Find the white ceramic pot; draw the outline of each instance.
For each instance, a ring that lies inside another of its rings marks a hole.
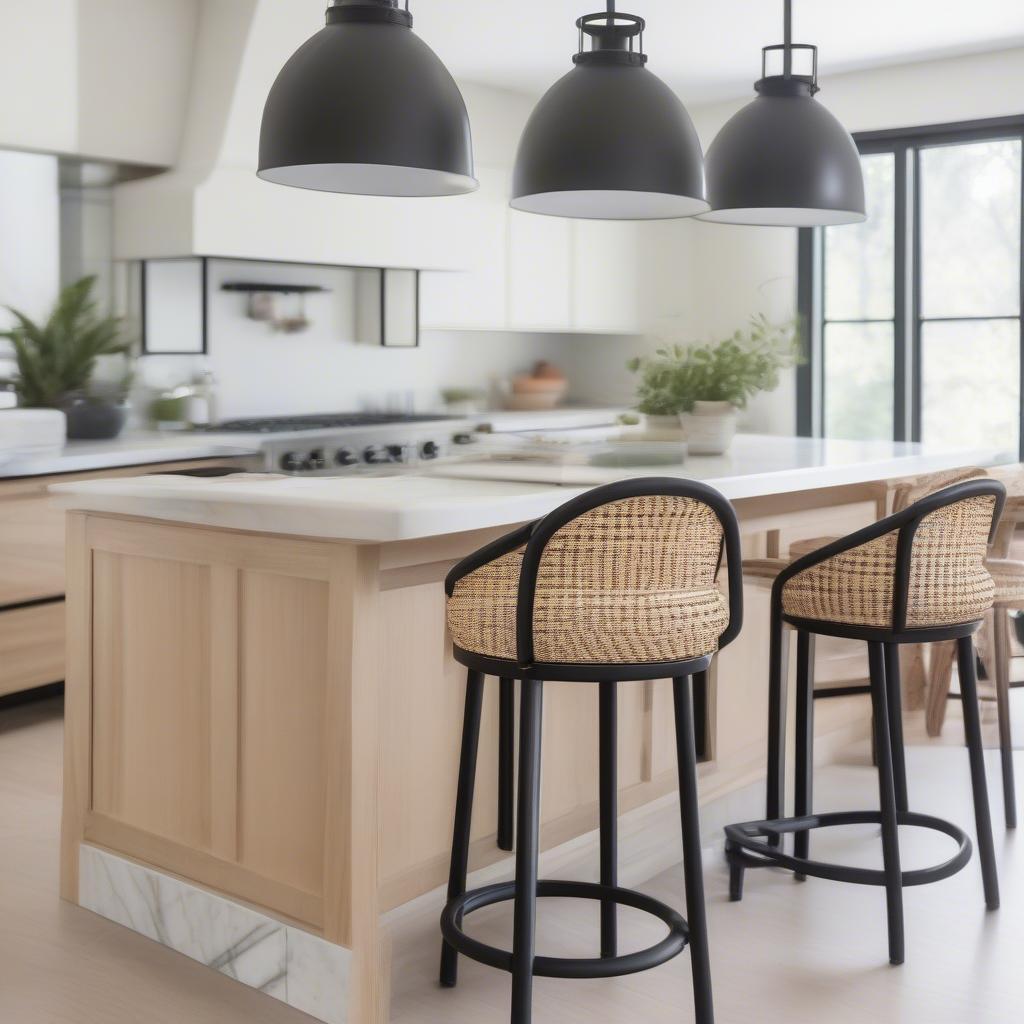
[[[59,452],[64,444],[66,436],[66,418],[64,412],[57,409],[9,408],[0,410],[0,463],[18,457]]]
[[[690,454],[705,455],[717,455],[724,454],[730,446],[736,431],[736,411],[731,403],[724,401],[695,401],[693,412],[680,414],[679,418],[686,443]]]
[[[682,441],[683,431],[678,415],[658,415],[644,414],[643,421],[643,432],[645,439],[653,441]]]

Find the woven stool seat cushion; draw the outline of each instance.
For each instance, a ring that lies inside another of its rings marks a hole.
[[[933,512],[922,520],[913,540],[906,624],[911,628],[949,625],[979,619],[992,605],[995,592],[993,581],[984,564],[995,499],[987,495],[962,500]],[[785,583],[782,593],[782,612],[792,617],[857,625],[887,627],[893,621],[893,599],[898,531],[894,531],[807,568]]]
[[[716,584],[722,545],[722,526],[712,508],[690,497],[651,495],[610,502],[577,517],[555,533],[544,550],[538,571],[534,602],[534,657],[537,662],[623,664],[684,660],[713,653],[729,620],[728,604]],[[516,660],[516,615],[519,580],[524,547],[496,558],[457,581],[447,604],[447,623],[455,644],[462,649],[494,658]]]
[[[1024,562],[1006,559],[988,559],[985,564],[994,582],[995,589],[994,600],[996,604],[1007,604],[1018,605],[1024,602]]]

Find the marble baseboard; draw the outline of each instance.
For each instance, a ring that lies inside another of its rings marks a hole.
[[[79,905],[96,913],[329,1024],[346,1024],[351,952],[346,949],[208,891],[84,843],[79,849]]]

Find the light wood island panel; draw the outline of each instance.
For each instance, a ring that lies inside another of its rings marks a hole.
[[[464,697],[464,669],[453,662],[444,626],[443,576],[454,561],[502,531],[481,531],[424,541],[364,545],[241,532],[88,512],[68,513],[69,661],[62,892],[77,900],[77,847],[84,840],[265,909],[353,951],[353,1021],[387,1020],[388,944],[380,915],[446,881]],[[708,760],[702,767],[702,798],[713,799],[763,778],[767,719],[767,590],[750,585],[744,632],[720,658],[708,696]],[[542,843],[546,849],[594,829],[597,822],[597,692],[591,685],[562,683],[546,687]],[[620,800],[623,813],[675,790],[670,687],[663,682],[620,686]],[[852,529],[877,515],[877,488],[862,487],[768,502],[737,502],[747,552],[765,554],[783,529],[806,537]],[[495,848],[497,685],[487,687],[473,828],[473,868],[508,856]],[[819,710],[818,733],[856,734],[867,729],[867,704],[834,699]],[[839,679],[862,669],[841,649],[822,667]]]

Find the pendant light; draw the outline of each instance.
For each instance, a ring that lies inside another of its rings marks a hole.
[[[258,175],[267,181],[308,189],[353,194],[399,196],[433,196],[465,193],[475,189],[470,128],[465,104],[455,81],[433,51],[414,34],[407,1],[402,9],[398,0],[337,0],[326,12],[326,26],[295,52],[278,75],[266,101],[260,138]]]
[[[573,58],[574,68],[552,86],[533,111],[520,142],[513,175],[511,207],[521,210],[556,216],[598,219],[652,219],[686,217],[710,209],[705,199],[703,162],[699,140],[688,113],[672,90],[646,68],[647,57],[643,52],[644,18],[616,12],[614,0],[609,0],[606,11],[578,18],[579,51]]]
[[[858,152],[852,138],[839,121],[813,98],[817,91],[817,47],[792,43],[791,0],[784,0],[784,43],[762,49],[762,77],[755,86],[759,96],[734,115],[720,131],[707,152],[706,165],[711,212],[702,215],[700,219],[724,223],[805,227],[859,222],[865,219],[864,185]],[[794,50],[810,55],[810,74],[793,74]],[[769,52],[782,51],[782,75],[767,75]]]

